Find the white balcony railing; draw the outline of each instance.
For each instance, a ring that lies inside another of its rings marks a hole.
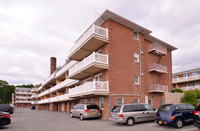
[[[184,82],[188,81],[199,80],[200,79],[200,75],[196,75],[187,77],[176,78],[172,80],[173,83]]]
[[[83,60],[77,64],[73,66],[73,67],[69,69],[69,76],[70,76],[75,73],[80,71],[82,69],[95,62],[96,63],[103,64],[107,64],[108,66],[108,55],[101,54],[93,52],[90,56],[87,57]]]
[[[17,99],[32,99],[32,97],[30,96],[16,96]]]
[[[79,80],[67,79],[66,80],[58,84],[51,88],[50,89],[50,93],[51,93],[58,90],[63,88],[66,87],[70,86],[79,82]]]
[[[197,90],[195,89],[200,90],[200,85],[196,85],[198,86],[192,86],[184,87],[180,87],[180,89],[184,90],[182,91],[193,90]]]
[[[151,43],[153,44],[150,44],[148,48],[148,52],[155,51],[157,53],[159,53],[167,55],[167,48],[163,46],[156,43]]]
[[[32,101],[31,104],[38,104],[38,101]]]
[[[20,100],[16,100],[15,103],[31,103],[32,101]]]
[[[38,97],[41,97],[50,93],[50,89],[48,89],[38,95]]]
[[[38,95],[36,94],[34,94],[30,97],[34,98],[38,98]]]
[[[38,88],[32,88],[31,92],[37,92],[38,90]]]
[[[99,81],[92,81],[94,82],[89,82],[85,84],[78,86],[74,88],[69,89],[69,95],[70,97],[74,95],[81,95],[87,93],[85,94],[99,92],[109,93],[109,86],[108,81],[105,82],[101,81],[97,82]]]
[[[155,63],[151,64],[149,66],[149,72],[154,71],[160,72],[163,73],[167,73],[167,66],[165,66]]]
[[[67,70],[75,64],[78,62],[73,60],[71,61],[60,69],[56,74],[56,78],[67,72]]]
[[[28,95],[32,95],[34,93],[29,92],[25,92],[17,91],[14,93],[19,94],[23,94]]]
[[[50,75],[47,79],[42,82],[42,87],[48,83],[52,80],[55,79],[55,71],[54,73]]]
[[[38,89],[39,92],[43,87],[42,84]]]
[[[92,25],[84,34],[80,36],[80,37],[76,42],[73,47],[69,50],[69,55],[71,55],[75,50],[76,52],[77,48],[79,48],[88,38],[94,34],[99,35],[99,36],[108,38],[108,29],[103,28],[95,25]]]
[[[149,92],[168,92],[168,85],[167,85],[153,84],[149,86]]]
[[[46,99],[38,101],[38,104],[41,104],[50,103],[50,99]]]
[[[68,94],[64,94],[64,95],[57,96],[50,98],[50,102],[54,102],[65,101],[70,99]]]

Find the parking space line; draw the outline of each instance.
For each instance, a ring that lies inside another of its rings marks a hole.
[[[190,129],[181,130],[183,131],[187,131],[199,129],[197,128],[188,128]]]

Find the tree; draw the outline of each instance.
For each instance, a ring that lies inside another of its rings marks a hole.
[[[21,85],[17,85],[16,87],[29,88],[33,88],[35,86],[31,84],[27,85],[23,85],[25,84]]]
[[[9,86],[8,82],[1,80],[0,81],[0,105],[2,103],[6,104],[11,103],[12,99],[12,93],[14,93],[15,87],[16,86],[10,85]]]
[[[183,103],[187,103],[191,104],[195,106],[197,106],[198,99],[200,99],[200,90],[189,90],[184,92],[184,96],[181,98],[181,102]]]
[[[176,88],[171,91],[173,93],[178,92],[179,93],[183,93],[183,90],[178,88]]]

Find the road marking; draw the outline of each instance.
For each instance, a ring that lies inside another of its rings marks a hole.
[[[198,128],[188,128],[190,129],[181,130],[184,131],[196,130]]]

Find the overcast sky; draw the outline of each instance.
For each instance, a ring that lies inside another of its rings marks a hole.
[[[152,31],[152,35],[178,48],[179,49],[173,52],[173,73],[181,71],[200,67],[200,0],[97,0],[19,0],[0,0],[0,79],[15,85],[24,84],[38,84],[49,76],[50,57],[53,56],[57,58],[57,66],[63,65],[68,55],[68,51],[73,45],[73,43],[106,9],[108,9],[115,13],[140,25]]]

